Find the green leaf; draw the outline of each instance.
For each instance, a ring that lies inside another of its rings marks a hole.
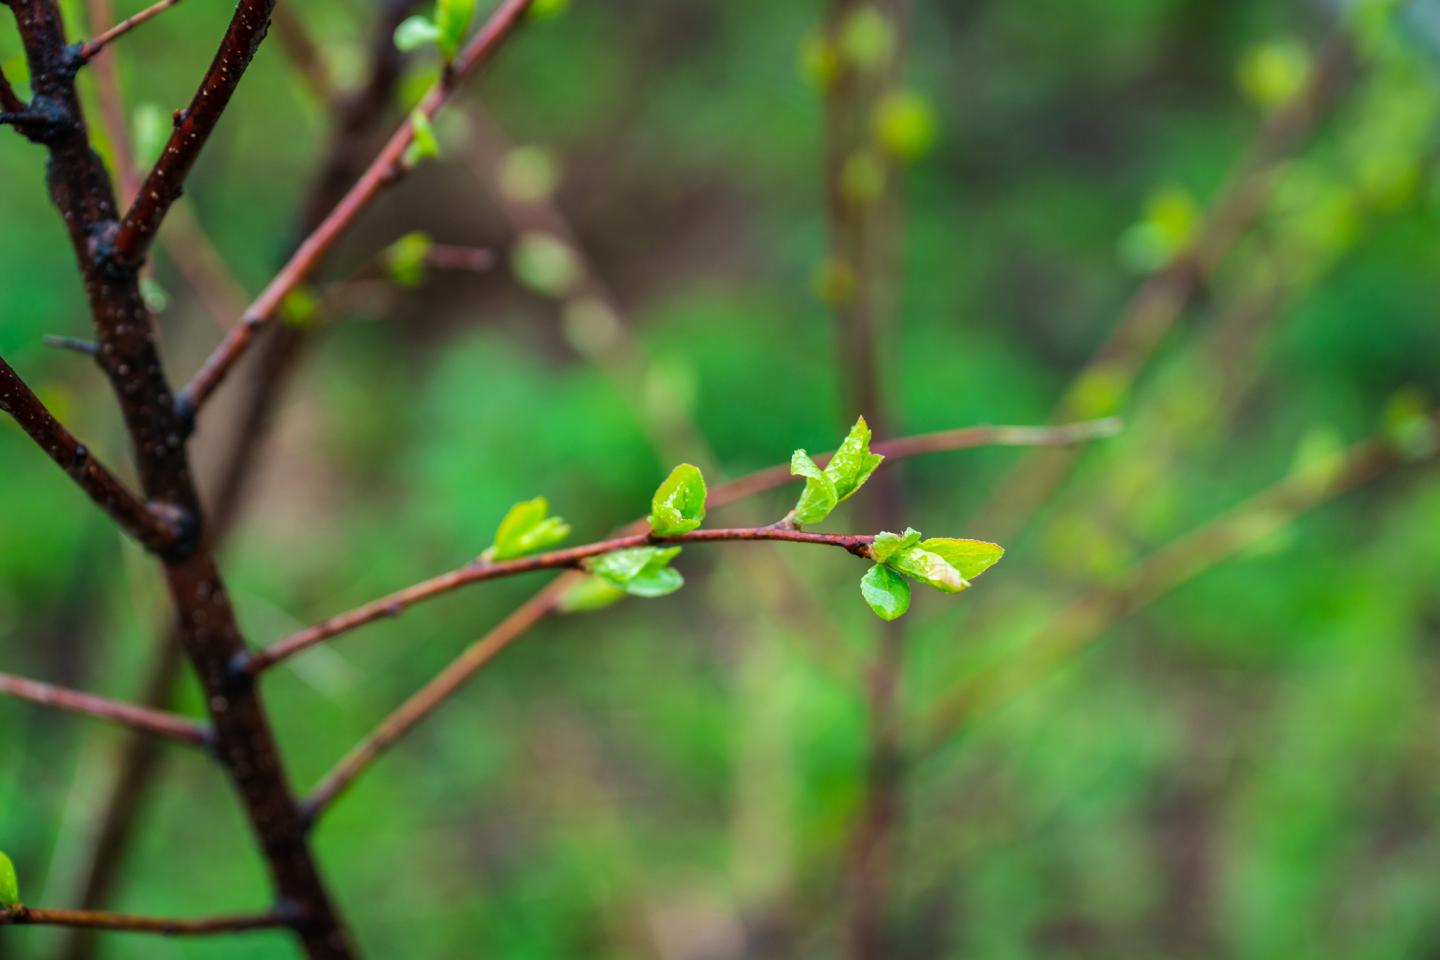
[[[701,471],[693,465],[687,463],[677,466],[655,492],[652,499],[652,511],[649,518],[651,529],[656,535],[663,536],[686,533],[699,527],[705,516],[706,486]]]
[[[422,15],[414,15],[401,22],[394,31],[394,42],[396,47],[403,52],[411,52],[426,46],[437,43],[441,35],[440,29],[432,20]]]
[[[888,562],[893,568],[906,575],[947,593],[959,593],[972,585],[941,555],[917,546],[911,546],[896,553]]]
[[[918,545],[926,551],[936,554],[958,571],[965,580],[972,581],[1000,560],[1005,551],[997,544],[981,540],[945,538],[929,538]]]
[[[801,524],[813,524],[821,521],[841,502],[854,494],[867,480],[884,458],[869,451],[871,432],[863,416],[857,421],[822,472],[804,450],[797,450],[792,457],[791,474],[806,477],[806,487],[795,507],[795,520]]]
[[[842,502],[854,494],[865,482],[883,460],[883,456],[870,453],[869,448],[872,433],[862,415],[857,420],[841,446],[826,467],[824,471],[834,479],[838,500]]]
[[[860,582],[862,595],[872,610],[883,620],[892,621],[903,615],[908,609],[911,593],[908,581],[887,566],[876,564],[869,569]]]
[[[406,165],[412,167],[424,159],[437,158],[440,154],[439,144],[429,117],[421,110],[417,108],[410,115],[413,137],[412,142],[406,150],[403,158]]]
[[[679,589],[684,583],[683,576],[668,566],[682,548],[639,547],[615,551],[592,558],[586,564],[590,571],[613,586],[631,595],[649,598],[663,596]]]
[[[919,531],[907,527],[903,534],[896,534],[888,532],[882,532],[876,535],[871,548],[872,556],[877,563],[886,563],[895,555],[919,542],[921,535]]]
[[[791,464],[791,475],[806,477],[806,485],[794,509],[796,521],[801,524],[811,524],[821,522],[839,502],[833,479],[819,468],[803,449],[793,452]]]
[[[570,533],[570,527],[561,518],[548,516],[548,504],[546,498],[538,497],[514,505],[502,520],[497,530],[493,546],[484,555],[488,560],[502,561],[542,551],[562,541]]]
[[[20,904],[17,876],[12,862],[4,853],[0,851],[0,909],[17,906]]]
[[[438,32],[437,44],[445,60],[452,60],[458,53],[463,42],[476,8],[477,0],[437,0],[435,25]]]
[[[625,591],[616,587],[597,576],[591,576],[583,579],[567,590],[557,602],[557,609],[562,613],[573,613],[588,612],[603,609],[622,599],[627,595]]]

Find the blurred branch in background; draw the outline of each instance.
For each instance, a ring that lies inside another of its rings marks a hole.
[[[1440,451],[1440,412],[1398,423],[1389,434],[1355,446],[1342,455],[1311,465],[1141,560],[1118,584],[1096,588],[1072,602],[1045,624],[1019,654],[963,684],[926,711],[923,723],[926,752],[941,749],[981,712],[998,709],[1034,685],[1101,636],[1119,620],[1129,616],[1192,579],[1278,531],[1298,517],[1339,496],[1380,479],[1407,465],[1432,460]]]
[[[1270,113],[1216,197],[1193,244],[1142,285],[1126,307],[1116,327],[1072,381],[1055,415],[1061,420],[1115,413],[1184,310],[1266,207],[1284,160],[1304,146],[1330,112],[1343,88],[1351,57],[1347,27],[1338,25],[1323,42],[1303,90]],[[1008,539],[1047,502],[1072,471],[1078,458],[1065,451],[1048,451],[1024,458],[977,513],[989,537]]]

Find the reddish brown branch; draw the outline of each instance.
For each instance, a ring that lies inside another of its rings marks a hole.
[[[91,60],[109,43],[177,4],[182,0],[160,0],[152,5],[122,20],[83,44],[80,49],[80,57],[87,61]]]
[[[192,746],[208,747],[213,735],[207,726],[173,713],[113,700],[0,672],[0,694],[55,709],[115,722],[141,732],[166,738]]]
[[[867,556],[873,536],[823,534],[776,527],[698,530],[670,536],[656,536],[646,533],[631,534],[583,545],[503,562],[476,562],[432,578],[332,618],[248,656],[244,664],[250,673],[258,673],[308,648],[378,620],[397,617],[413,605],[475,583],[546,570],[575,569],[584,560],[614,551],[657,544],[673,545],[733,541],[781,541],[838,547],[858,556]]]
[[[82,490],[124,530],[151,551],[161,555],[174,547],[182,538],[174,518],[168,518],[153,510],[131,491],[57,420],[4,359],[0,357],[0,409],[9,414],[55,463],[80,486]]]
[[[557,602],[584,575],[573,572],[555,579],[463,653],[386,719],[325,776],[305,804],[307,815],[313,820],[389,747],[435,711],[475,673],[531,627],[557,610]],[[1095,421],[1058,427],[974,427],[925,434],[874,445],[873,450],[893,459],[989,444],[1068,443],[1114,433],[1115,421]],[[787,466],[764,470],[710,490],[706,508],[713,509],[793,481]],[[645,520],[638,520],[624,530],[644,529]],[[816,458],[818,463],[828,462],[829,454]]]
[[[476,672],[513,641],[554,610],[554,604],[560,593],[557,584],[567,585],[573,581],[563,576],[511,613],[507,618],[466,650],[420,690],[392,713],[341,760],[319,783],[304,802],[307,817],[312,823],[363,772],[388,748],[436,710]]]
[[[218,50],[190,103],[176,114],[175,127],[160,157],[141,186],[134,203],[121,221],[114,237],[111,254],[119,264],[138,268],[171,205],[180,197],[186,177],[221,117],[266,32],[275,0],[240,0]]]
[[[181,394],[189,409],[199,410],[244,353],[260,328],[270,321],[287,295],[308,277],[381,190],[404,175],[403,157],[415,137],[411,120],[407,117],[353,187],[303,243],[213,352]],[[463,50],[449,69],[415,109],[430,118],[448,101],[462,79],[483,65],[521,21],[532,0],[506,0]]]
[[[157,918],[114,913],[33,908],[24,905],[0,910],[0,926],[49,926],[168,935],[209,935],[271,929],[290,925],[291,921],[277,914],[229,916],[195,919]]]

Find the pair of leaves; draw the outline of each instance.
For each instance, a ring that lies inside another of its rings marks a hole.
[[[817,523],[825,519],[836,506],[854,494],[868,479],[884,458],[869,451],[871,432],[863,416],[856,422],[838,450],[822,470],[802,448],[792,455],[791,474],[806,478],[805,487],[793,511],[795,522],[804,525]]]
[[[394,40],[397,48],[406,53],[434,44],[447,62],[453,59],[459,52],[477,5],[477,0],[437,0],[433,19],[422,15],[410,16],[395,29]]]
[[[493,545],[482,554],[482,559],[488,561],[504,561],[542,551],[563,541],[570,531],[569,525],[561,518],[548,516],[548,503],[544,496],[514,504],[502,520],[497,530]]]
[[[592,558],[585,565],[597,578],[623,593],[644,598],[654,598],[664,596],[679,590],[684,584],[683,576],[669,564],[681,551],[680,547],[639,547],[614,551]]]
[[[683,463],[674,469],[664,482],[657,488],[652,498],[652,509],[648,519],[652,532],[659,537],[687,533],[700,527],[706,513],[707,488],[701,471],[692,464]]]
[[[876,564],[862,577],[861,594],[876,615],[887,621],[896,619],[907,611],[910,600],[910,586],[906,576],[947,593],[957,593],[969,588],[972,581],[1000,559],[1005,551],[996,544],[978,540],[949,538],[931,538],[922,541],[920,532],[908,527],[903,534],[883,532],[876,536],[870,549]]]

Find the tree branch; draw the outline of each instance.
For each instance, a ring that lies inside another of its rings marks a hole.
[[[457,689],[508,645],[541,620],[557,611],[558,602],[584,575],[571,572],[552,581],[471,646],[387,718],[324,777],[303,804],[308,821],[312,822],[391,745],[438,709]],[[871,450],[893,459],[989,444],[1069,443],[1114,433],[1115,420],[1073,424],[1057,427],[974,427],[926,434],[873,445]],[[793,481],[787,466],[768,469],[709,490],[706,509],[714,509]],[[625,527],[622,532],[644,529],[644,519]],[[814,458],[819,465],[829,461],[830,454]]]
[[[189,410],[198,411],[245,352],[258,330],[271,320],[286,296],[305,280],[381,190],[404,175],[403,157],[414,138],[413,122],[407,117],[356,183],[316,229],[302,243],[291,258],[202,365],[192,381],[181,391],[182,404]],[[521,21],[532,0],[505,0],[415,109],[430,118],[449,100],[461,80],[484,64]]]
[[[182,0],[160,0],[152,5],[124,19],[80,46],[80,57],[87,62],[91,60],[108,44],[161,13],[178,4]]]
[[[132,492],[58,421],[4,359],[0,357],[0,409],[9,414],[55,463],[80,486],[82,490],[126,532],[152,552],[162,555],[177,546],[183,539],[177,517],[161,515]]]
[[[675,545],[714,542],[753,541],[779,541],[840,547],[859,557],[868,557],[873,536],[820,534],[779,527],[703,529],[677,535],[659,536],[648,533],[631,534],[574,547],[501,562],[478,561],[437,576],[337,616],[245,657],[242,665],[251,674],[259,673],[310,647],[381,619],[398,617],[411,606],[471,584],[544,570],[577,569],[583,560],[619,550],[660,544]]]
[[[169,712],[113,700],[0,672],[0,694],[43,706],[117,723],[141,732],[167,738],[183,744],[205,748],[211,745],[214,736],[208,726]]]
[[[290,925],[293,921],[277,913],[192,919],[159,918],[100,912],[32,908],[23,905],[9,908],[0,908],[0,926],[53,926],[168,935],[209,935],[279,928]]]
[[[1084,387],[1103,382],[1106,391],[1122,395],[1132,386],[1190,302],[1261,214],[1277,182],[1277,164],[1312,136],[1337,99],[1351,54],[1346,26],[1335,27],[1322,45],[1303,91],[1268,117],[1234,167],[1207,214],[1192,248],[1146,280],[1133,295],[1114,328],[1076,376],[1055,411],[1056,420],[1096,413]],[[1019,463],[976,514],[985,517],[987,535],[1002,539],[1009,537],[1052,495],[1074,468],[1079,456],[1071,450],[1035,454]]]
[[[49,151],[47,186],[68,231],[100,340],[100,358],[124,417],[145,495],[152,503],[164,503],[190,520],[192,550],[165,554],[164,574],[181,642],[200,682],[215,731],[215,753],[239,797],[279,896],[305,915],[294,930],[310,960],[349,960],[354,950],[312,855],[265,706],[253,685],[237,685],[230,666],[246,645],[214,557],[204,542],[203,517],[185,442],[187,424],[176,408],[154,336],[153,321],[140,294],[136,270],[118,269],[113,254],[117,210],[110,178],[91,146],[75,83],[75,59],[54,0],[8,0],[26,50],[35,97],[53,120],[39,139]],[[203,141],[238,76],[229,74],[202,84],[203,109],[182,121],[180,128]],[[269,5],[243,0],[217,61],[222,66],[239,41],[246,62],[264,27],[250,14]],[[180,175],[173,142],[157,169]],[[199,141],[187,138],[185,147],[191,160]],[[158,203],[153,228],[169,203]],[[168,186],[178,187],[178,181],[166,175]]]
[[[264,37],[276,0],[240,0],[219,48],[188,106],[176,114],[175,127],[160,157],[141,186],[134,203],[119,224],[109,253],[116,263],[134,269],[141,263],[170,206],[180,197],[186,177],[214,129]]]

